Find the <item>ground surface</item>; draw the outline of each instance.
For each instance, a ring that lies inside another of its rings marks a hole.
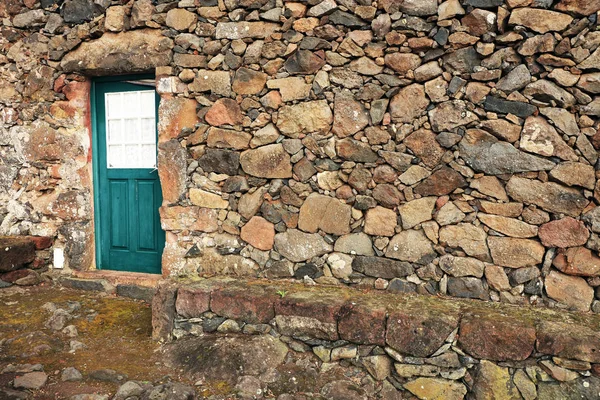
[[[276,398],[286,400],[324,399],[347,400],[374,398],[393,400],[404,398],[390,385],[375,382],[361,369],[349,364],[322,364],[314,354],[303,349],[301,343],[293,341],[287,345],[297,351],[290,351],[282,341],[269,335],[213,334],[179,340],[167,345],[161,345],[151,339],[151,307],[145,302],[118,297],[110,294],[76,290],[46,284],[35,287],[12,287],[0,290],[0,400],[26,399],[125,400],[117,394],[127,381],[134,381],[145,390],[138,398],[145,400],[188,400],[193,396],[215,400],[239,398]],[[16,382],[32,373],[47,375],[47,381],[35,389],[20,388]],[[76,381],[65,381],[65,369],[76,368],[82,375]],[[72,397],[86,393],[97,396]]]
[[[127,379],[156,382],[169,380],[186,381],[176,372],[162,364],[160,346],[151,339],[151,309],[147,303],[100,293],[84,292],[46,285],[24,289],[15,287],[0,290],[0,372],[11,364],[41,364],[49,379],[41,389],[32,392],[34,399],[55,399],[68,398],[74,394],[89,393],[114,394],[125,378],[118,380],[118,375],[127,376]],[[78,333],[76,337],[69,337],[69,332],[46,326],[54,312],[47,311],[53,307],[48,302],[67,311],[72,316],[67,318],[65,326],[74,325]],[[82,381],[66,382],[61,381],[61,372],[68,367],[74,367],[84,376]],[[1,373],[0,378],[0,387],[10,387],[17,373]],[[71,352],[71,341],[82,342],[85,348]],[[114,370],[117,374],[100,374],[93,371]],[[105,380],[94,379],[95,375]],[[106,381],[114,378],[115,382]]]

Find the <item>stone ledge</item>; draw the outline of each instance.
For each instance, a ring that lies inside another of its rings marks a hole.
[[[458,345],[461,350],[475,358],[496,361],[520,362],[531,357],[553,356],[600,364],[600,315],[471,301],[412,295],[399,295],[377,292],[366,292],[337,287],[310,287],[291,283],[260,281],[244,281],[228,278],[213,278],[192,282],[161,281],[153,301],[153,335],[155,339],[170,340],[176,315],[191,319],[200,317],[208,311],[223,317],[250,324],[271,322],[280,333],[288,336],[332,340],[342,339],[360,345],[386,345],[403,355],[415,357],[429,357],[439,349],[450,335],[458,330]]]

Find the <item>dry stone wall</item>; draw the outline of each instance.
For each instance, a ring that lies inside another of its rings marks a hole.
[[[168,235],[162,269],[166,276],[227,274],[375,288],[395,292],[412,292],[600,311],[595,288],[600,285],[600,187],[597,180],[600,102],[600,32],[598,28],[599,0],[404,0],[334,0],[299,2],[264,0],[111,1],[107,0],[12,0],[1,3],[2,31],[0,38],[0,160],[0,234],[50,236],[65,244],[70,267],[88,268],[93,257],[90,177],[89,112],[86,101],[90,77],[154,71],[161,100],[159,111],[159,169],[164,197],[160,220]]]

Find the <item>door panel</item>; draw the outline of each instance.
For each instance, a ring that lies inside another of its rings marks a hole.
[[[158,98],[154,90],[144,86],[120,82],[96,82],[94,95],[96,128],[94,134],[95,149],[94,153],[96,202],[95,207],[97,226],[97,268],[102,269],[155,273],[161,273],[161,258],[165,240],[165,233],[161,230],[158,210],[162,202],[162,195],[156,165],[156,147],[157,140],[156,121]]]

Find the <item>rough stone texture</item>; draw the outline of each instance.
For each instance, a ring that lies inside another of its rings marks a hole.
[[[561,285],[547,279],[553,272],[576,278],[584,294],[597,287],[600,220],[595,209],[600,193],[595,170],[598,162],[600,99],[597,0],[491,0],[318,2],[204,1],[158,2],[137,0],[127,4],[102,0],[0,1],[0,236],[46,236],[56,248],[65,248],[67,270],[93,267],[93,160],[96,155],[91,140],[90,76],[119,76],[140,73],[154,74],[160,101],[158,116],[158,167],[164,202],[160,207],[161,227],[168,232],[163,265],[164,276],[190,276],[221,273],[258,277],[307,277],[306,284],[343,284],[359,288],[447,295],[519,304],[563,307],[572,301],[562,294],[550,299],[546,294]],[[35,258],[0,279],[17,285],[39,281],[51,261],[52,249],[36,249]],[[600,311],[595,293],[589,309]],[[329,200],[323,208],[316,198]]]
[[[549,297],[580,311],[588,311],[594,296],[594,292],[592,288],[588,286],[585,280],[581,278],[562,274],[556,271],[551,271],[546,280],[546,291]]]
[[[65,72],[79,72],[89,75],[96,76],[109,74],[138,73],[152,72],[158,66],[168,65],[171,61],[173,42],[169,39],[161,35],[159,30],[147,29],[116,33],[106,33],[99,39],[84,43],[74,51],[67,54],[61,61],[61,66]]]

